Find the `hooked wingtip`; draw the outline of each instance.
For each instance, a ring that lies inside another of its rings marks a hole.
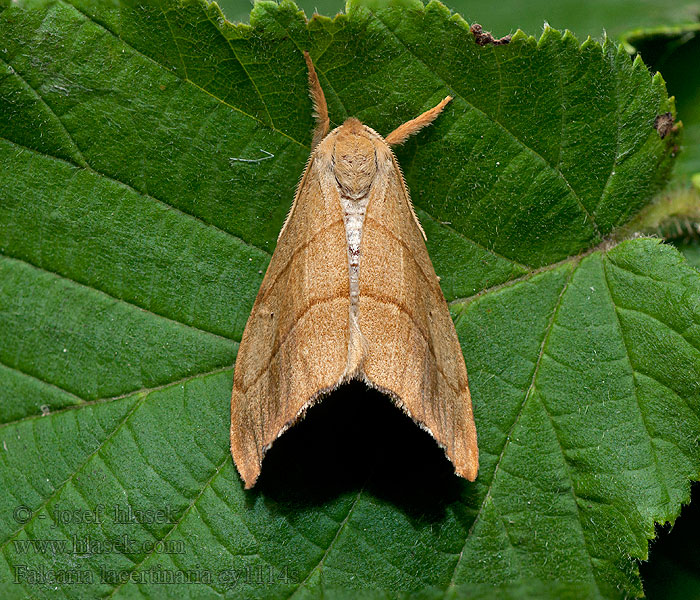
[[[248,463],[238,465],[234,457],[234,462],[238,468],[239,474],[244,484],[244,489],[248,490],[253,488],[257,482],[261,471],[261,467],[262,466]]]
[[[475,481],[478,474],[479,465],[478,448],[467,448],[466,452],[466,456],[462,458],[456,466],[455,471],[457,475],[466,479],[471,482]]]

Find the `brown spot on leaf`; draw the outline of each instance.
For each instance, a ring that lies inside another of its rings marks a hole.
[[[667,112],[656,116],[654,122],[654,126],[658,133],[661,139],[665,138],[670,132],[674,130],[674,120],[672,114],[669,112]]]
[[[495,45],[504,45],[510,43],[512,35],[507,35],[498,39],[493,36],[490,32],[484,32],[481,25],[477,23],[471,24],[470,30],[474,37],[476,43],[481,46],[485,46],[490,44]]]

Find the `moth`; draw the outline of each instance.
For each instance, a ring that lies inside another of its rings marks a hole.
[[[236,359],[231,406],[231,453],[247,489],[257,482],[265,453],[279,436],[303,417],[308,408],[343,383],[357,378],[387,395],[441,446],[459,476],[474,481],[478,468],[478,449],[466,368],[456,331],[425,245],[426,236],[415,214],[402,173],[391,148],[434,121],[452,99],[449,95],[435,107],[398,127],[385,138],[353,117],[329,133],[330,122],[325,97],[309,54],[304,52],[316,122],[311,153],[247,323]]]

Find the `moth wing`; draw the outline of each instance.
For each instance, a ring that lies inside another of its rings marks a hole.
[[[478,451],[466,367],[455,328],[428,253],[398,164],[390,149],[379,141],[377,147],[379,171],[378,184],[371,193],[364,222],[361,245],[358,318],[366,349],[363,370],[368,383],[387,393],[423,428],[428,430],[444,450],[459,475],[474,481],[478,468]]]
[[[322,168],[317,151],[309,161],[288,218],[284,226],[244,331],[236,360],[231,409],[231,452],[247,489],[252,487],[259,475],[264,454],[276,438],[299,418],[314,399],[340,382],[345,371],[348,348],[349,285],[346,240],[342,210],[334,187],[324,190]]]

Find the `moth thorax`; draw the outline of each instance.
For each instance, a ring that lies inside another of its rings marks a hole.
[[[365,132],[360,133],[350,132],[345,132],[341,130],[336,141],[334,152],[334,169],[336,179],[344,195],[352,199],[358,199],[363,197],[368,193],[377,170],[374,145]]]

